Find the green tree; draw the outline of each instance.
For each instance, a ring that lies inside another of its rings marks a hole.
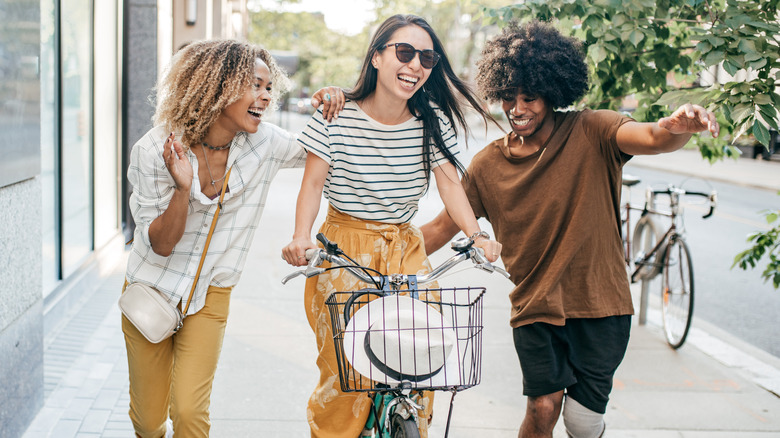
[[[780,99],[776,88],[780,79],[780,24],[777,19],[780,0],[526,0],[519,4],[498,8],[483,7],[482,12],[489,23],[502,25],[512,20],[527,20],[533,18],[545,21],[557,20],[559,29],[584,41],[591,70],[592,88],[581,104],[589,107],[620,109],[626,98],[635,97],[638,104],[632,116],[638,120],[656,120],[686,101],[696,103],[716,112],[722,128],[719,140],[706,136],[695,137],[692,143],[698,146],[702,156],[712,162],[725,156],[738,157],[738,151],[731,145],[741,137],[751,135],[767,148],[770,140],[769,129],[778,130]],[[775,288],[780,287],[780,227],[777,210],[764,213],[771,230],[748,236],[753,247],[737,255],[734,265],[744,269],[753,268],[765,255],[770,261],[762,277],[773,281]],[[726,80],[716,80],[721,69],[731,77]]]
[[[324,86],[331,85],[350,87],[357,78],[367,40],[366,32],[350,37],[327,28],[322,14],[305,12],[296,13],[290,12],[278,12],[259,9],[250,13],[250,25],[248,39],[272,51],[281,51],[292,52],[298,55],[299,61],[298,68],[292,78],[296,85],[295,93],[304,90],[312,92]]]
[[[748,237],[748,241],[754,243],[751,247],[736,256],[732,267],[737,266],[744,270],[756,268],[759,260],[766,256],[769,262],[760,276],[767,281],[771,280],[775,288],[780,288],[780,224],[776,224],[780,218],[780,210],[770,210],[765,212],[765,217],[768,224],[773,227],[767,231],[751,233]]]

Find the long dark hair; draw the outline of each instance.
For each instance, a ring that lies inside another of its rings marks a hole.
[[[438,106],[454,128],[456,120],[463,130],[467,139],[470,131],[463,115],[460,103],[453,92],[453,86],[482,117],[485,122],[492,118],[483,108],[471,87],[459,78],[454,72],[441,42],[432,28],[424,18],[418,16],[397,14],[392,16],[383,22],[374,34],[363,63],[360,75],[353,89],[345,92],[347,98],[354,101],[361,101],[375,91],[377,83],[377,71],[372,64],[373,55],[384,46],[398,29],[412,25],[418,26],[428,33],[433,43],[433,48],[441,57],[436,66],[432,69],[426,83],[407,102],[408,110],[423,123],[423,161],[427,180],[430,176],[431,143],[463,174],[465,170],[463,166],[447,148],[441,134],[438,117],[431,106],[431,102]]]

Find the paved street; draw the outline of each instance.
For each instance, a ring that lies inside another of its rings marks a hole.
[[[279,280],[293,270],[278,257],[292,233],[295,200],[302,171],[285,169],[276,179],[243,278],[233,292],[227,332],[212,397],[212,437],[308,437],[305,409],[307,399],[316,382],[315,345],[303,311],[303,278],[297,278],[283,287]],[[689,342],[677,352],[667,347],[658,325],[658,312],[651,306],[648,325],[634,325],[627,355],[619,370],[607,415],[607,437],[674,438],[780,437],[780,359],[764,353],[696,321]],[[46,403],[24,438],[117,437],[133,436],[127,415],[127,366],[116,303],[122,283],[124,266],[118,266],[66,327],[46,340],[45,365]],[[485,304],[482,384],[456,395],[451,437],[515,438],[525,408],[520,370],[512,345],[511,330],[507,324],[509,280],[468,269],[445,279],[441,286],[483,285],[488,288]],[[752,162],[746,174],[740,162],[732,176],[777,183],[778,163]],[[432,437],[443,436],[449,394],[438,394]],[[433,189],[424,201],[415,223],[419,224],[434,216],[442,208]],[[447,256],[444,249],[431,258],[435,265]],[[557,428],[555,438],[565,438],[562,428]]]

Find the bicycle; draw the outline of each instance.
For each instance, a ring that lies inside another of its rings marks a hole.
[[[623,204],[624,216],[622,220],[626,264],[630,273],[631,283],[651,280],[662,274],[661,291],[661,309],[664,334],[668,344],[674,349],[678,349],[684,344],[691,326],[694,302],[694,279],[689,246],[685,240],[684,224],[681,219],[683,211],[680,198],[688,195],[706,198],[709,203],[709,211],[702,217],[706,219],[711,217],[717,204],[717,193],[714,189],[709,193],[687,190],[670,184],[664,189],[647,188],[644,207],[631,206],[630,198]],[[658,195],[669,196],[669,211],[656,210],[656,199]],[[630,214],[631,210],[641,210],[641,216],[636,225],[631,236]],[[623,175],[623,185],[629,189],[640,182],[639,178],[628,175]],[[670,225],[662,235],[661,227],[655,218],[659,216],[670,218]]]
[[[316,236],[324,248],[306,250],[307,267],[282,278],[282,284],[297,276],[313,277],[332,269],[343,269],[370,286],[356,291],[335,292],[326,298],[338,364],[340,385],[343,392],[365,392],[372,401],[372,408],[364,432],[382,438],[419,438],[418,412],[425,408],[415,401],[420,391],[439,390],[452,392],[444,437],[449,431],[455,393],[479,384],[481,377],[482,300],[485,287],[467,287],[419,289],[424,285],[435,281],[452,268],[465,260],[471,260],[476,268],[510,277],[505,270],[489,263],[481,249],[473,247],[473,240],[464,238],[453,241],[450,246],[456,253],[426,275],[382,274],[372,269],[361,266],[320,233]],[[330,268],[319,267],[324,260],[330,262]]]

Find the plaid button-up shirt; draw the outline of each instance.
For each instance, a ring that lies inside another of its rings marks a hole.
[[[193,167],[194,177],[189,202],[189,209],[184,234],[168,257],[159,256],[152,250],[149,235],[150,224],[165,211],[174,193],[175,184],[162,159],[163,145],[168,134],[164,127],[154,127],[133,146],[127,178],[134,187],[128,203],[137,226],[127,268],[126,278],[129,283],[140,282],[154,287],[167,296],[172,304],[187,300],[219,198],[210,199],[200,191],[197,157],[190,151],[185,151]],[[227,164],[233,167],[220,214],[188,312],[193,315],[204,306],[207,288],[211,285],[219,287],[232,287],[237,283],[246,262],[247,254],[266,201],[269,185],[279,169],[289,167],[301,167],[305,163],[306,153],[296,142],[294,136],[276,126],[262,122],[254,135],[240,131],[232,141]]]

